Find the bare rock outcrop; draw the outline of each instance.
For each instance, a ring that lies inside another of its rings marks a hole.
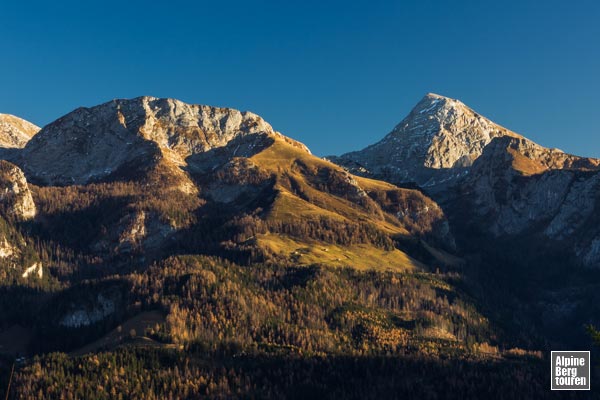
[[[532,235],[569,245],[582,263],[590,267],[600,267],[600,230],[595,222],[600,205],[600,171],[597,171],[597,160],[577,157],[544,148],[524,139],[500,138],[494,140],[485,150],[483,155],[476,161],[468,176],[461,184],[462,196],[471,202],[473,213],[483,218],[487,231],[497,237],[509,235],[521,235],[528,232]]]
[[[114,100],[92,108],[80,108],[46,126],[25,147],[18,161],[28,176],[44,184],[62,185],[83,184],[105,180],[117,175],[132,174],[141,168],[148,167],[161,160],[175,166],[185,166],[188,157],[225,146],[235,138],[250,136],[274,136],[284,138],[259,116],[250,112],[242,112],[232,109],[189,104],[173,99],[161,99],[150,97],[139,97],[131,100]],[[308,151],[301,143],[286,139],[298,146]]]
[[[22,171],[16,166],[4,160],[0,160],[0,208],[5,216],[14,218],[18,220],[26,220],[34,218],[36,214],[36,207],[29,189],[27,181]]]
[[[39,132],[40,128],[37,126],[25,120],[9,114],[0,114],[0,148],[23,148],[32,137]]]
[[[525,167],[536,170],[575,168],[580,169],[599,169],[600,160],[588,159],[567,154],[557,149],[545,148],[485,118],[458,100],[429,93],[422,99],[402,122],[380,141],[362,150],[345,154],[339,157],[328,157],[333,161],[360,175],[368,175],[397,184],[412,182],[423,188],[434,191],[440,186],[445,188],[467,175],[474,163],[483,153],[485,148],[496,138],[503,138],[510,141],[511,152],[518,156],[518,161],[525,161]]]
[[[355,173],[382,178],[394,183],[414,182],[423,187],[432,186],[461,176],[482,153],[484,148],[493,138],[502,136],[519,137],[519,135],[481,116],[461,102],[457,100],[430,93],[426,95],[402,121],[387,135],[380,141],[362,150],[345,154],[339,157],[329,157],[332,161],[347,167]]]

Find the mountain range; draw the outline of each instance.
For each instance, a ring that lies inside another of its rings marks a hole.
[[[203,345],[215,352],[218,346],[241,346],[243,351],[309,351],[318,354],[426,354],[443,358],[538,357],[536,350],[589,341],[583,324],[598,324],[597,298],[600,268],[600,160],[576,156],[542,146],[487,119],[457,100],[430,93],[384,138],[362,150],[324,158],[315,157],[304,144],[283,135],[256,114],[225,108],[187,104],[177,100],[146,97],[114,100],[91,108],[78,108],[41,129],[15,116],[0,114],[0,273],[4,283],[0,304],[10,311],[0,318],[0,354],[11,329],[26,329],[28,339],[19,352],[30,354],[58,350],[87,354],[91,349],[113,351],[129,341],[115,328],[154,313],[153,325],[144,326],[145,339],[155,347]],[[32,372],[24,368],[22,384],[34,385]],[[10,306],[16,296],[22,308]]]
[[[305,145],[284,136],[255,114],[222,108],[189,105],[176,100],[142,97],[130,100],[117,100],[88,109],[78,109],[43,128],[21,151],[12,155],[10,161],[22,168],[29,182],[45,187],[77,187],[128,182],[131,198],[115,209],[114,221],[103,221],[111,234],[90,233],[89,249],[101,251],[137,247],[154,250],[174,240],[173,235],[186,235],[176,243],[187,242],[201,221],[221,226],[231,224],[242,230],[251,230],[245,239],[227,245],[232,248],[246,248],[258,252],[285,251],[286,255],[305,244],[309,250],[302,258],[323,257],[313,246],[303,242],[305,236],[315,240],[330,234],[334,237],[351,232],[359,237],[343,239],[360,246],[379,241],[386,235],[417,235],[452,244],[444,214],[434,202],[417,190],[403,189],[382,182],[353,176],[336,165],[311,155]],[[283,233],[295,231],[300,223],[318,231],[290,239]],[[360,260],[359,253],[348,252],[343,260],[355,258],[356,263],[373,264],[374,260]],[[398,262],[410,264],[409,258],[397,251]],[[174,217],[165,207],[179,207]],[[214,209],[219,209],[220,223],[215,222]],[[267,238],[267,233],[274,230],[282,234]],[[180,204],[166,204],[169,199],[180,199]],[[248,221],[234,221],[242,213]],[[112,243],[105,243],[113,232]],[[166,203],[158,206],[159,199]]]
[[[600,161],[566,154],[560,150],[543,148],[530,140],[495,123],[477,113],[458,100],[428,93],[395,128],[380,141],[362,150],[348,153],[338,157],[329,157],[337,163],[361,174],[367,174],[400,184],[413,182],[423,188],[435,188],[439,186],[448,186],[467,174],[477,159],[481,157],[488,145],[496,139],[509,140],[519,145],[512,146],[516,151],[515,157],[520,157],[514,162],[524,161],[521,156],[533,161],[516,165],[525,173],[535,173],[555,169],[583,169],[594,170],[598,169]]]
[[[416,185],[438,202],[449,215],[462,215],[456,222],[458,231],[466,223],[478,223],[469,225],[470,235],[477,232],[505,238],[522,235],[563,248],[574,256],[580,264],[594,268],[600,267],[599,238],[594,221],[599,193],[597,184],[600,160],[567,154],[560,150],[546,148],[485,118],[459,101],[434,94],[427,94],[404,119],[380,141],[362,150],[328,158],[355,174],[381,179],[401,186]]]

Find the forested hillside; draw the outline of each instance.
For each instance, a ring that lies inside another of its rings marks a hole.
[[[190,105],[174,100],[143,97],[78,109],[43,128],[22,148],[12,148],[0,165],[0,392],[12,399],[51,398],[305,398],[511,398],[546,393],[548,349],[566,343],[562,335],[544,335],[530,305],[523,305],[514,293],[526,294],[531,274],[542,273],[538,268],[518,269],[522,264],[501,265],[511,257],[488,259],[480,255],[509,248],[506,242],[490,241],[483,235],[469,246],[464,243],[471,203],[460,203],[449,213],[423,192],[356,175],[324,159],[313,156],[304,145],[282,135],[255,114],[214,107]],[[582,324],[572,327],[577,343],[591,343]],[[507,280],[507,271],[514,271],[520,282]]]

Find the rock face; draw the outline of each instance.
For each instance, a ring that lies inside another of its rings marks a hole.
[[[423,188],[447,187],[468,173],[475,160],[481,156],[485,148],[495,138],[505,138],[514,139],[513,150],[522,152],[526,157],[539,163],[546,169],[567,168],[598,168],[598,160],[585,159],[566,154],[559,150],[545,148],[485,118],[457,100],[433,94],[427,94],[415,107],[405,119],[380,141],[362,150],[345,154],[339,157],[330,157],[331,160],[358,174],[368,175],[398,184],[413,182]]]
[[[18,247],[10,243],[7,238],[6,235],[2,234],[0,238],[0,259],[4,259],[11,258],[15,255],[20,251]]]
[[[350,168],[354,172],[368,173],[395,183],[413,182],[422,187],[432,186],[461,176],[481,154],[485,146],[495,137],[506,136],[520,138],[521,136],[502,127],[481,116],[460,101],[430,93],[425,96],[404,119],[387,135],[380,141],[362,150],[345,154],[339,157],[331,157],[332,161]]]
[[[23,148],[34,135],[39,132],[40,128],[30,122],[9,114],[0,114],[0,148]]]
[[[26,220],[34,218],[36,214],[36,208],[24,174],[18,167],[4,160],[0,160],[0,206],[5,216],[9,216],[21,220]]]
[[[116,306],[115,299],[101,293],[96,296],[95,301],[90,304],[80,305],[72,304],[71,306],[72,310],[62,317],[59,324],[65,327],[73,328],[77,328],[91,325],[105,318],[115,312]]]
[[[18,159],[28,176],[41,183],[58,185],[81,184],[105,180],[120,174],[131,174],[133,170],[146,167],[161,160],[177,166],[184,166],[188,157],[224,146],[236,138],[254,136],[282,136],[260,117],[250,112],[242,112],[231,109],[187,104],[177,100],[141,97],[130,100],[116,100],[91,108],[79,108],[45,127],[27,145]],[[289,140],[299,146],[304,145]]]
[[[22,275],[23,278],[27,278],[31,276],[36,276],[40,279],[43,278],[43,270],[42,263],[40,262],[34,262],[30,267],[26,268]]]
[[[471,209],[485,221],[486,229],[495,236],[518,235],[527,233],[540,236],[542,240],[552,240],[569,245],[584,265],[591,267],[600,267],[600,230],[594,221],[599,214],[600,182],[600,174],[597,170],[598,160],[581,158],[546,149],[523,139],[511,138],[498,138],[486,147],[483,154],[475,163],[468,176],[461,184],[462,197],[473,203]]]
[[[36,207],[23,172],[16,166],[4,160],[0,160],[0,213],[2,217],[0,223],[0,279],[6,278],[8,272],[16,272],[24,278],[36,277],[43,278],[43,270],[42,263],[36,258],[31,258],[32,252],[27,250],[28,244],[13,223],[28,220],[34,218],[36,214]]]
[[[7,225],[2,224],[0,231],[0,280],[11,279],[20,276],[23,278],[43,278],[44,274],[43,265],[37,256],[33,255],[26,242],[19,232]]]
[[[93,247],[95,251],[103,253],[120,254],[135,252],[142,252],[146,250],[158,247],[170,234],[174,233],[176,229],[168,224],[161,223],[158,218],[143,211],[139,211],[134,213],[129,213],[119,220],[112,230],[102,237]]]
[[[404,120],[379,142],[363,150],[331,158],[335,162],[358,174],[367,175],[398,184],[412,182],[424,189],[441,204],[449,216],[461,212],[461,218],[455,218],[455,228],[466,231],[460,226],[476,219],[482,231],[496,237],[503,237],[528,234],[542,240],[554,240],[570,247],[582,263],[589,266],[600,266],[600,236],[591,223],[597,213],[596,200],[600,195],[599,179],[600,160],[575,156],[541,146],[486,119],[459,101],[428,93]],[[464,208],[468,204],[469,212],[457,211]]]

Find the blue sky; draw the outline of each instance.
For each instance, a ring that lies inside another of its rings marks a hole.
[[[16,114],[41,126],[80,106],[90,106],[113,99],[147,95],[177,98],[187,102],[223,106],[256,112],[285,134],[306,143],[317,155],[336,154],[360,148],[379,140],[399,122],[427,91],[460,99],[485,116],[544,145],[587,156],[600,157],[599,101],[600,87],[600,2],[595,0],[557,1],[429,1],[234,1],[175,1],[165,2],[123,1],[3,2],[0,8],[0,112]]]

